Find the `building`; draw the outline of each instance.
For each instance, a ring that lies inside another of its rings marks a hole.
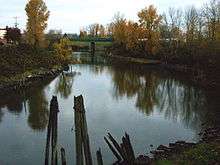
[[[6,28],[0,28],[0,46],[2,44],[6,44],[7,42],[7,41],[4,37],[6,33],[7,29],[6,31]]]

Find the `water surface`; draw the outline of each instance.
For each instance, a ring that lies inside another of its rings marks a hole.
[[[42,82],[38,85],[28,90],[17,92],[12,92],[0,97],[0,164],[3,165],[20,164],[27,165],[35,165],[44,164],[44,156],[49,108],[49,102],[54,94],[58,97],[60,111],[58,115],[58,147],[65,147],[68,164],[75,164],[75,146],[74,123],[73,104],[74,96],[83,95],[85,103],[88,127],[92,152],[95,161],[95,154],[97,149],[101,147],[105,164],[111,164],[115,159],[104,142],[103,138],[109,131],[119,141],[126,131],[130,136],[136,154],[145,154],[149,153],[151,144],[157,146],[178,140],[197,141],[199,132],[201,128],[201,124],[210,119],[210,113],[207,107],[207,98],[204,92],[190,85],[185,81],[180,79],[178,75],[174,76],[155,68],[131,65],[115,64],[109,65],[98,63],[98,61],[90,61],[90,63],[73,65],[69,71],[61,74],[55,79]]]

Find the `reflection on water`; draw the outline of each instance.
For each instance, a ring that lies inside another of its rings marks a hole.
[[[71,131],[73,124],[73,100],[74,96],[82,94],[85,98],[85,103],[87,114],[88,129],[90,134],[92,151],[94,154],[98,147],[102,148],[103,155],[107,164],[113,161],[112,156],[109,152],[103,140],[103,136],[109,131],[119,139],[127,130],[133,140],[134,148],[138,153],[145,153],[150,151],[150,144],[156,145],[168,143],[175,140],[184,140],[195,141],[203,123],[211,122],[215,124],[219,121],[218,114],[216,110],[219,109],[219,103],[205,92],[190,85],[180,76],[171,74],[153,67],[147,67],[141,66],[116,64],[112,65],[108,65],[99,58],[99,60],[92,59],[95,63],[85,64],[73,65],[70,71],[64,72],[52,81],[48,80],[28,90],[19,91],[0,96],[0,148],[5,148],[4,152],[0,149],[0,164],[43,164],[46,135],[46,128],[48,121],[48,102],[52,97],[52,95],[57,95],[60,108],[58,132],[58,143],[62,145],[66,150],[67,154],[67,162],[75,162],[74,139],[74,135]],[[9,153],[13,157],[7,157]]]
[[[56,89],[56,94],[60,94],[62,98],[67,99],[71,93],[72,91],[72,87],[74,79],[74,78],[77,74],[76,72],[72,72],[66,73],[63,72],[59,77],[58,81],[57,81],[55,89]]]
[[[50,82],[45,81],[47,82],[42,83],[42,84],[30,89],[30,90],[17,91],[13,91],[10,93],[6,95],[1,95],[0,108],[0,113],[4,115],[4,110],[5,108],[10,112],[16,115],[19,115],[24,109],[26,115],[28,110],[28,125],[34,130],[43,130],[46,128],[48,119],[48,102],[46,98],[44,89],[46,85]]]
[[[44,91],[42,89],[40,90],[33,90],[33,95],[30,96],[27,103],[28,103],[29,110],[28,123],[31,128],[35,130],[43,130],[45,129],[47,125],[49,112],[48,111],[48,102],[46,99]]]
[[[110,70],[112,77],[114,85],[114,96],[117,100],[119,96],[120,97],[132,97],[136,96],[136,102],[135,104],[138,109],[145,114],[148,115],[153,114],[154,110],[158,110],[162,113],[164,113],[164,117],[176,121],[179,119],[187,126],[194,127],[195,125],[199,126],[203,121],[203,117],[207,114],[203,111],[205,111],[206,101],[205,96],[202,91],[190,86],[185,85],[185,84],[168,77],[162,77],[161,72],[154,72],[151,68],[137,67],[131,66],[130,71],[122,67],[116,67],[112,70]]]

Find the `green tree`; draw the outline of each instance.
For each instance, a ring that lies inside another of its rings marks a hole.
[[[28,17],[27,21],[26,30],[26,36],[27,42],[36,47],[39,46],[43,46],[44,36],[44,32],[47,26],[47,22],[49,17],[49,12],[46,5],[43,1],[44,0],[29,0],[29,1],[27,4],[25,9],[27,17]]]

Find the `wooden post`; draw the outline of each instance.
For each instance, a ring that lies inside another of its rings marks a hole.
[[[121,156],[125,161],[125,155],[123,151],[120,146],[110,133],[108,133],[108,136],[110,140]]]
[[[132,162],[133,161],[135,160],[135,156],[133,148],[131,144],[129,135],[126,133],[125,132],[125,137],[127,144],[129,152],[129,155],[131,155]]]
[[[53,104],[55,98],[53,97],[50,103],[50,109],[49,116],[49,120],[47,128],[47,137],[46,142],[45,157],[45,165],[48,165],[49,163],[49,157],[50,143],[51,131],[52,119],[53,113],[52,115],[53,111],[53,106],[54,102]]]
[[[85,156],[86,165],[92,165],[92,159],[90,147],[89,137],[87,128],[87,124],[84,105],[82,94],[80,97],[79,95],[79,98],[81,106],[81,110],[82,110],[80,114],[81,114],[82,133],[83,137],[82,139],[83,139],[84,152]]]
[[[81,154],[76,156],[77,162],[78,160],[80,164],[82,161],[82,157],[81,152],[82,154],[81,147],[82,149],[81,145],[83,144],[85,159],[85,164],[88,165],[92,165],[92,159],[90,147],[89,138],[87,127],[87,125],[85,111],[83,100],[83,98],[81,94],[80,96],[76,97],[74,97],[74,103],[75,115],[77,115],[75,119],[77,123],[76,124],[78,125],[75,125],[76,129],[76,135],[77,143],[76,148],[77,154]],[[81,139],[83,140],[80,140],[80,135],[78,134],[81,134]]]
[[[58,161],[57,163],[57,119],[58,121],[57,115],[59,111],[58,106],[58,104],[57,97],[53,96],[52,107],[52,123],[51,121],[52,127],[52,141],[51,139],[52,152],[51,161],[51,165],[57,165]]]
[[[95,42],[91,42],[90,44],[91,50],[91,55],[94,56],[95,52]]]
[[[101,151],[100,147],[99,149],[96,153],[97,159],[97,164],[99,165],[103,165],[103,161]]]
[[[113,145],[113,147],[106,137],[104,137],[104,139],[108,145],[110,149],[115,156],[118,160],[119,161],[115,163],[120,163],[122,161],[123,164],[133,165],[135,160],[135,156],[133,148],[130,141],[129,135],[126,133],[125,132],[125,136],[122,137],[122,143],[119,145],[115,139],[114,139],[110,133],[108,133],[108,138],[109,138]]]
[[[110,143],[106,137],[104,137],[104,139],[110,149],[120,163],[121,159],[122,160],[120,156],[114,148]]]
[[[75,133],[76,149],[76,164],[79,165],[83,165],[83,156],[82,143],[82,139],[81,124],[80,119],[81,121],[80,115],[80,111],[79,113],[80,107],[80,103],[79,105],[78,98],[76,97],[74,97],[74,107],[75,111],[74,112],[75,116],[74,114],[75,120]]]
[[[61,148],[61,159],[62,165],[66,165],[66,160],[65,153],[65,149],[63,148]]]

